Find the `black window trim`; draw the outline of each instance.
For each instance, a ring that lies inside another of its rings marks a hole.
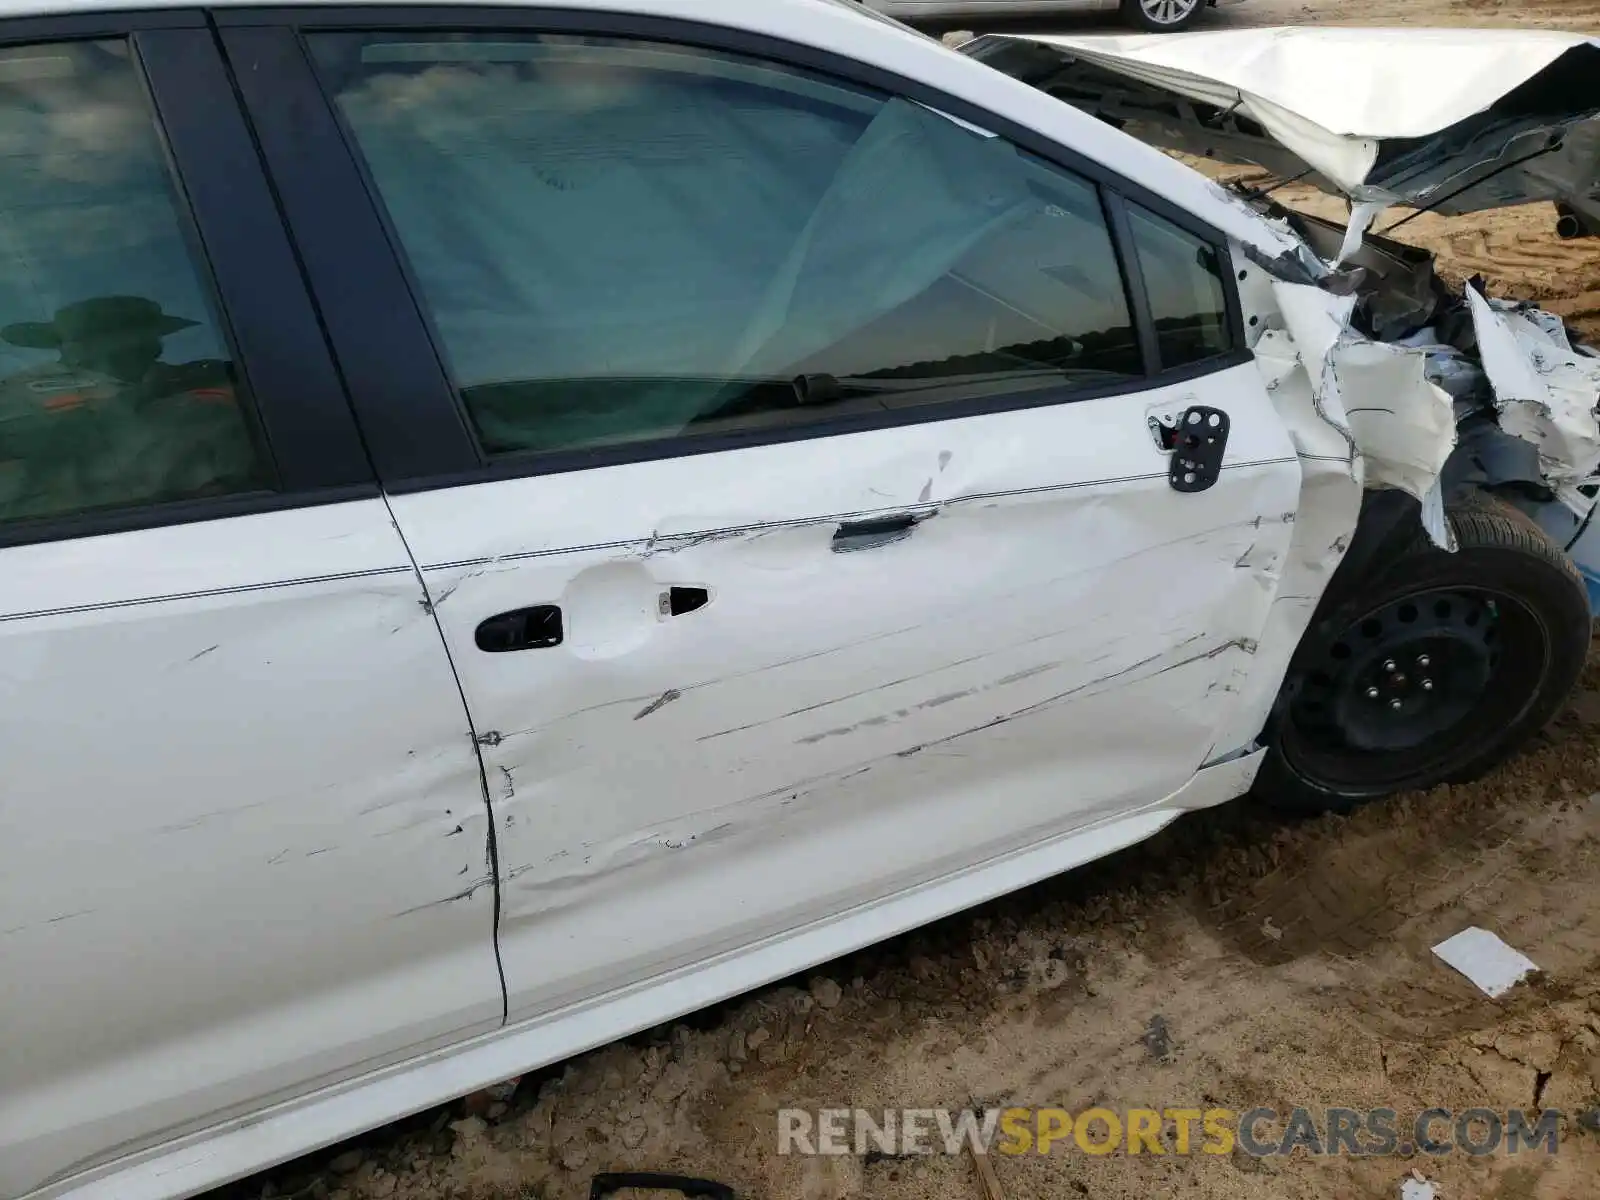
[[[204,28],[207,23],[204,9],[197,7],[122,11],[110,9],[89,12],[67,13],[0,19],[0,47],[38,43],[121,38],[149,30]]]
[[[0,548],[134,531],[373,497],[381,494],[284,226],[204,13],[200,8],[65,15],[0,21],[0,47],[125,39],[151,111],[153,127],[173,189],[176,214],[196,271],[253,410],[251,422],[262,439],[273,488],[199,498],[151,502],[0,522]]]
[[[1245,344],[1237,282],[1226,238],[1219,243],[1203,236],[1200,240],[1217,254],[1217,269],[1224,302],[1224,322],[1230,345],[1224,351],[1170,367],[1162,363],[1153,311],[1149,304],[1147,287],[1130,216],[1130,208],[1140,208],[1163,220],[1163,215],[1115,190],[1108,190],[1107,204],[1117,246],[1126,259],[1123,268],[1128,284],[1147,374],[1158,385],[1211,373],[1240,361],[1239,348]],[[1188,226],[1177,226],[1181,232],[1194,234]]]
[[[1249,362],[1228,238],[1199,217],[1052,139],[918,81],[828,51],[749,31],[673,17],[607,11],[482,6],[321,5],[213,9],[213,19],[234,67],[245,106],[276,182],[386,489],[400,493],[666,459],[1078,402],[1174,385]],[[681,435],[601,447],[486,457],[482,454],[422,298],[358,149],[316,70],[303,35],[314,32],[493,31],[524,33],[576,33],[672,43],[743,54],[914,101],[994,133],[1038,159],[1081,177],[1099,191],[1144,362],[1143,376],[1105,387],[1035,388],[1009,394],[722,434]],[[1133,202],[1210,245],[1219,257],[1232,350],[1168,370],[1159,369],[1154,328],[1123,204]],[[349,275],[361,275],[376,289],[405,288],[405,300],[389,302],[386,321],[356,314],[338,299]],[[299,114],[292,131],[281,114],[291,107]],[[305,108],[314,96],[323,110],[312,114]]]
[[[1107,187],[1102,188],[1108,223],[1123,275],[1147,379],[1159,376],[1161,369],[1157,335],[1142,267],[1133,236],[1128,213],[1128,202],[1120,192]]]

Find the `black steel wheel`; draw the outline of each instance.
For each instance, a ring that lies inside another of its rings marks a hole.
[[[1343,811],[1392,793],[1477,778],[1511,754],[1560,710],[1581,671],[1591,635],[1591,616],[1582,579],[1559,549],[1524,515],[1487,497],[1448,512],[1460,546],[1454,554],[1437,549],[1421,534],[1346,602],[1315,620],[1292,661],[1273,719],[1270,752],[1256,787],[1257,794],[1280,808],[1301,812]]]

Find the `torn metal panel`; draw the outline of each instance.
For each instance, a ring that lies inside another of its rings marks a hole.
[[[1255,366],[1300,458],[1301,486],[1280,582],[1250,670],[1236,682],[1239,700],[1230,720],[1218,732],[1216,748],[1220,753],[1257,736],[1266,723],[1291,658],[1315,612],[1319,600],[1345,557],[1360,513],[1365,468],[1329,358],[1338,343],[1352,303],[1311,287],[1282,283],[1257,266],[1242,272],[1239,293],[1250,328],[1262,330],[1254,343]]]
[[[1362,246],[1364,237],[1376,218],[1389,207],[1388,202],[1367,200],[1354,204],[1339,250],[1330,265],[1336,268],[1350,261]]]
[[[1430,325],[1441,312],[1459,301],[1459,295],[1447,288],[1437,274],[1433,254],[1387,237],[1365,234],[1353,245],[1346,227],[1308,213],[1291,210],[1267,200],[1258,201],[1260,211],[1300,240],[1321,268],[1310,281],[1336,294],[1355,297],[1352,325],[1365,336],[1385,342],[1405,340]],[[1288,282],[1308,282],[1279,273]]]
[[[1272,289],[1283,331],[1270,331],[1259,340],[1254,351],[1301,453],[1342,460],[1350,477],[1361,487],[1396,487],[1423,502],[1424,521],[1436,544],[1449,547],[1453,541],[1443,517],[1439,478],[1455,444],[1455,418],[1450,396],[1429,380],[1427,355],[1414,349],[1386,345],[1363,338],[1350,328],[1355,299],[1304,285],[1274,281]],[[1309,406],[1319,423],[1308,422],[1303,411]]]
[[[1450,396],[1427,378],[1429,365],[1426,353],[1358,338],[1344,339],[1332,355],[1333,367],[1345,399],[1345,409],[1352,435],[1366,462],[1365,482],[1370,486],[1393,486],[1423,501],[1435,491],[1441,471],[1455,444],[1455,416]]]
[[[1538,445],[1542,473],[1526,490],[1559,492],[1567,520],[1581,519],[1593,501],[1576,488],[1596,470],[1594,392],[1584,351],[1568,345],[1555,317],[1517,309],[1516,332],[1499,338],[1495,387],[1478,353],[1467,305],[1437,276],[1430,254],[1368,231],[1383,208],[1396,202],[1456,213],[1539,199],[1553,199],[1578,234],[1600,213],[1600,106],[1589,83],[1600,64],[1600,42],[1553,31],[1353,29],[1314,27],[1206,32],[1181,37],[985,35],[959,51],[1153,145],[1222,160],[1249,162],[1352,198],[1351,220],[1342,227],[1247,194],[1227,194],[1230,216],[1255,215],[1248,230],[1229,224],[1238,258],[1306,292],[1261,302],[1261,333],[1287,334],[1310,373],[1309,401],[1349,439],[1351,468],[1366,487],[1398,487],[1421,499],[1423,520],[1436,544],[1449,546],[1442,471],[1453,462],[1452,481],[1524,485],[1499,469],[1511,466],[1502,432]],[[1469,426],[1469,450],[1453,457],[1457,420]],[[1480,419],[1486,410],[1500,423],[1490,434]]]
[[[1455,326],[1456,345],[1442,343],[1439,328],[1426,326],[1400,342],[1378,342],[1352,329],[1357,300],[1319,287],[1276,281],[1271,285],[1273,304],[1254,352],[1303,455],[1307,424],[1296,412],[1309,404],[1326,425],[1315,436],[1326,444],[1331,430],[1345,438],[1351,476],[1367,488],[1395,487],[1420,500],[1422,522],[1436,545],[1453,550],[1455,538],[1444,515],[1445,491],[1465,486],[1507,489],[1561,545],[1574,546],[1594,506],[1592,485],[1600,465],[1600,357],[1572,345],[1559,318],[1532,307],[1487,300],[1473,287],[1453,311],[1435,294],[1413,316]],[[1579,569],[1600,578],[1600,554],[1587,550]],[[1308,371],[1304,389],[1287,386],[1301,364]],[[1562,521],[1538,501],[1560,498]],[[1369,293],[1360,298],[1370,313],[1382,305]],[[1465,308],[1473,326],[1465,331],[1457,314]]]
[[[1352,255],[1346,271],[1303,291],[1308,299],[1323,291],[1355,298],[1345,338],[1345,385],[1357,409],[1389,409],[1396,387],[1413,397],[1403,410],[1422,423],[1397,444],[1375,424],[1376,411],[1353,413],[1368,423],[1363,442],[1373,455],[1401,462],[1367,475],[1371,484],[1398,486],[1435,504],[1444,488],[1430,496],[1421,484],[1431,474],[1449,474],[1449,486],[1511,487],[1525,499],[1561,497],[1563,519],[1551,521],[1532,511],[1562,545],[1572,540],[1572,524],[1586,515],[1594,501],[1580,490],[1600,465],[1600,426],[1595,413],[1600,397],[1600,357],[1571,342],[1560,318],[1529,305],[1486,299],[1474,286],[1457,293],[1443,286],[1428,252],[1385,238],[1370,238]],[[1290,226],[1320,254],[1330,255],[1341,237],[1334,224],[1302,213],[1289,213]],[[1450,404],[1430,403],[1423,384],[1442,393]],[[1330,338],[1325,327],[1313,336],[1317,354]],[[1453,456],[1448,449],[1452,439],[1463,449]],[[1353,348],[1365,337],[1366,351]]]
[[[1593,481],[1600,466],[1600,427],[1596,420],[1596,405],[1600,398],[1600,358],[1574,350],[1559,319],[1531,307],[1489,300],[1471,286],[1466,290],[1482,365],[1492,387],[1501,428],[1537,447],[1542,470],[1564,504],[1580,515],[1588,512],[1594,501],[1577,489]]]
[[[1427,357],[1414,350],[1373,342],[1350,331],[1352,300],[1300,285],[1279,282],[1274,287],[1288,332],[1311,375],[1312,393],[1321,416],[1348,436],[1351,448],[1358,453],[1363,485],[1396,487],[1422,500],[1433,490],[1444,464],[1454,446],[1454,416],[1449,395],[1426,379]]]
[[[1583,35],[1548,30],[1384,29],[1297,27],[1202,32],[1178,38],[1149,35],[988,35],[963,46],[960,51],[1025,80],[1155,145],[1228,161],[1252,162],[1362,201],[1427,205],[1452,215],[1542,199],[1564,201],[1579,211],[1592,210],[1600,183],[1595,167],[1600,140],[1600,110],[1590,82],[1600,63],[1600,43]]]

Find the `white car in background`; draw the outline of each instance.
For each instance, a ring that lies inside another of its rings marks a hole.
[[[1192,27],[1208,7],[1234,4],[1240,0],[855,0],[869,7],[904,21],[968,21],[980,26],[985,20],[1063,16],[1092,16],[1098,14],[1143,32],[1160,33],[1178,32]]]
[[[1145,839],[1184,813],[1256,791],[1289,812],[1323,811],[1486,772],[1562,707],[1590,646],[1600,367],[1548,313],[1442,285],[1424,254],[1230,193],[1112,124],[1269,157],[1281,129],[1297,162],[1365,197],[1593,200],[1590,115],[1501,106],[1592,75],[1592,46],[1506,31],[1466,55],[1399,48],[1434,125],[1367,95],[1401,29],[1306,53],[1259,94],[1219,76],[1242,47],[1201,34],[1106,43],[978,39],[961,54],[842,0],[589,0],[487,5],[5,2],[0,23],[0,1197],[11,1200],[175,1200],[793,973]],[[1321,66],[1342,88],[1322,122],[1295,89]],[[1331,128],[1345,110],[1397,125]]]

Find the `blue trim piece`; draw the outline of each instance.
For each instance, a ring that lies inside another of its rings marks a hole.
[[[1591,612],[1591,617],[1600,612],[1600,574],[1580,568],[1580,573],[1584,579]]]

